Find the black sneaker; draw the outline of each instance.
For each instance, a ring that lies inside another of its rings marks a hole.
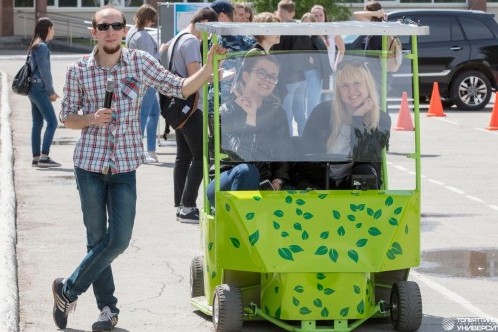
[[[74,310],[76,306],[77,300],[70,302],[63,293],[63,278],[58,278],[54,280],[52,286],[52,290],[54,298],[53,314],[53,318],[56,325],[59,329],[64,329],[67,325],[67,318],[69,313]]]
[[[195,207],[183,207],[180,211],[178,218],[179,221],[183,223],[187,223],[198,224],[199,222],[199,210]]]
[[[32,162],[32,167],[38,167],[38,159],[33,159]]]
[[[56,162],[49,157],[46,159],[39,159],[38,162],[38,167],[48,168],[51,167],[60,167],[61,165],[61,164]]]
[[[92,332],[107,332],[112,330],[112,328],[116,326],[118,321],[118,314],[116,313],[112,313],[109,307],[105,306],[99,315],[98,321],[93,324],[92,327]]]

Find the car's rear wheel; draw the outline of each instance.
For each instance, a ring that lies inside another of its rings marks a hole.
[[[451,98],[458,108],[464,110],[479,110],[484,108],[488,103],[492,94],[491,85],[489,80],[483,73],[476,71],[467,71],[461,73],[456,77],[451,86]]]

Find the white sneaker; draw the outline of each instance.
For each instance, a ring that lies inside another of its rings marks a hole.
[[[146,155],[146,159],[145,163],[149,164],[152,163],[158,163],[158,158],[156,154],[156,152],[147,152]]]

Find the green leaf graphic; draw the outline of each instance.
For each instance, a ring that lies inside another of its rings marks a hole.
[[[325,231],[321,233],[320,236],[321,239],[327,239],[329,236],[329,232],[327,231]]]
[[[302,199],[297,199],[296,202],[297,205],[301,206],[305,204],[306,202]]]
[[[317,284],[317,289],[318,291],[322,291],[324,288],[322,284],[318,283]]]
[[[377,228],[375,227],[370,227],[368,231],[369,234],[373,236],[377,236],[383,233]]]
[[[299,292],[297,293],[302,293],[304,291],[304,287],[301,285],[297,285],[294,287],[294,291]]]
[[[312,214],[308,212],[306,212],[306,214],[305,212],[303,216],[304,218],[304,219],[308,220],[313,218],[314,217],[313,214]]]
[[[231,208],[229,204],[227,204],[229,203],[225,204],[225,207],[226,211],[230,212]]]
[[[340,236],[344,236],[345,234],[345,230],[343,226],[340,226],[337,231],[338,235]]]
[[[374,214],[374,213],[373,209],[369,208],[367,208],[367,213],[369,216],[373,216]]]
[[[354,261],[357,263],[359,258],[358,255],[358,253],[354,250],[349,250],[348,252],[348,256]]]
[[[284,212],[280,210],[275,210],[273,214],[277,217],[282,217],[284,216]]]
[[[339,218],[340,220],[340,216],[341,216],[339,212],[335,210],[333,210],[333,217],[338,220]]]
[[[275,312],[275,318],[280,319],[281,315],[281,307],[279,307]]]
[[[295,306],[299,306],[300,302],[296,297],[292,297],[292,301],[294,305]]]
[[[317,198],[321,199],[325,199],[327,196],[327,194],[321,194],[317,196],[319,197]]]
[[[338,253],[337,250],[333,249],[330,249],[329,251],[329,255],[330,259],[334,262],[337,262],[338,257]]]
[[[328,250],[326,246],[322,246],[318,247],[315,253],[315,255],[323,255],[327,254]]]
[[[216,271],[213,271],[211,274],[211,278],[214,279],[215,278],[217,274],[216,275]]]
[[[364,238],[363,239],[359,239],[356,243],[356,246],[359,247],[364,247],[366,244],[368,240]]]
[[[350,209],[354,212],[358,211],[357,210],[357,206],[354,204],[350,204]]]
[[[311,313],[311,310],[306,307],[302,307],[303,308],[300,308],[299,312],[301,313],[299,314],[305,315]]]
[[[387,197],[385,201],[385,205],[388,207],[392,205],[393,203],[393,199],[390,195],[389,197]]]
[[[303,213],[301,209],[300,208],[296,208],[296,215],[301,216]]]
[[[360,294],[361,290],[359,286],[355,285],[353,287],[354,293],[359,294]]]
[[[278,222],[274,221],[273,222],[273,227],[276,231],[277,230],[280,228],[280,224]]]
[[[278,294],[279,290],[279,287],[277,286],[273,288],[275,289],[274,290],[275,294]]]
[[[264,308],[265,313],[268,315],[270,315],[270,311],[268,307],[265,305]]]
[[[322,280],[326,278],[326,276],[322,273],[317,273],[316,277],[318,280]]]
[[[213,242],[209,242],[208,247],[208,251],[211,251],[212,247],[213,249],[214,243]]]
[[[307,231],[303,231],[301,238],[302,236],[302,240],[307,240],[309,237],[309,235]]]
[[[399,255],[403,253],[401,245],[397,242],[393,242],[392,246],[390,247],[392,247],[392,251],[395,255]]]
[[[374,219],[379,219],[382,215],[382,210],[381,209],[377,210],[374,214]]]
[[[299,245],[290,245],[289,248],[293,253],[296,253],[304,251]]]
[[[340,314],[342,317],[346,317],[348,315],[349,311],[349,307],[346,307],[340,310]]]
[[[398,215],[399,214],[402,212],[402,207],[399,207],[394,210],[394,214]]]
[[[278,250],[278,254],[284,259],[288,260],[293,261],[293,259],[292,252],[287,248],[279,248]]]
[[[318,307],[319,308],[323,306],[321,305],[323,305],[321,300],[317,298],[317,300],[316,298],[313,302],[314,306]]]
[[[356,217],[353,215],[348,215],[347,218],[349,221],[354,221],[352,222],[356,221]]]
[[[357,208],[359,211],[363,211],[365,207],[365,204],[361,204],[357,206]]]
[[[281,233],[281,237],[285,238],[289,236],[289,233],[284,231]]]
[[[397,219],[392,217],[392,218],[389,219],[389,224],[394,225],[392,226],[396,226],[398,225],[398,221]]]
[[[354,226],[359,229],[360,228],[361,228],[363,224],[362,223],[358,223]]]
[[[249,244],[250,242],[251,246],[253,246],[258,242],[259,238],[259,230],[255,232],[249,236]]]
[[[396,258],[393,252],[391,251],[393,250],[388,250],[386,254],[387,258],[391,260],[394,260]]]
[[[326,318],[329,316],[329,312],[327,308],[325,306],[321,311],[321,317]]]
[[[239,248],[240,246],[240,241],[236,238],[230,238],[230,240],[232,244],[235,248]]]
[[[302,229],[302,227],[300,223],[296,223],[293,225],[294,229],[301,231]]]
[[[248,213],[247,213],[245,217],[247,221],[248,220],[252,220],[254,218],[255,214],[254,212],[250,212]]]
[[[336,291],[333,289],[329,288],[325,288],[324,291],[323,291],[325,295],[330,295],[334,293]]]
[[[357,306],[357,311],[359,314],[363,314],[364,312],[364,302],[362,299],[359,304]]]
[[[256,201],[260,201],[262,199],[261,196],[253,196],[253,199]]]
[[[285,201],[287,204],[291,204],[292,202],[292,197],[291,196],[287,196],[285,197]]]
[[[408,225],[405,225],[405,234],[409,234],[407,233],[409,232]]]

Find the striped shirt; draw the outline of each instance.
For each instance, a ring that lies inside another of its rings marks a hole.
[[[172,74],[162,66],[154,57],[143,51],[122,48],[121,57],[117,64],[111,68],[106,68],[99,65],[95,56],[96,48],[89,56],[85,56],[68,67],[66,74],[66,80],[63,92],[62,108],[59,117],[63,124],[70,114],[86,114],[93,113],[104,106],[106,81],[111,77],[115,83],[115,90],[112,101],[113,119],[109,125],[102,127],[90,125],[82,130],[80,138],[76,145],[73,158],[75,166],[91,172],[107,173],[110,168],[114,174],[133,171],[144,161],[145,157],[143,149],[140,121],[140,113],[143,96],[148,87],[154,87],[162,94],[183,98],[181,91],[184,79]]]

